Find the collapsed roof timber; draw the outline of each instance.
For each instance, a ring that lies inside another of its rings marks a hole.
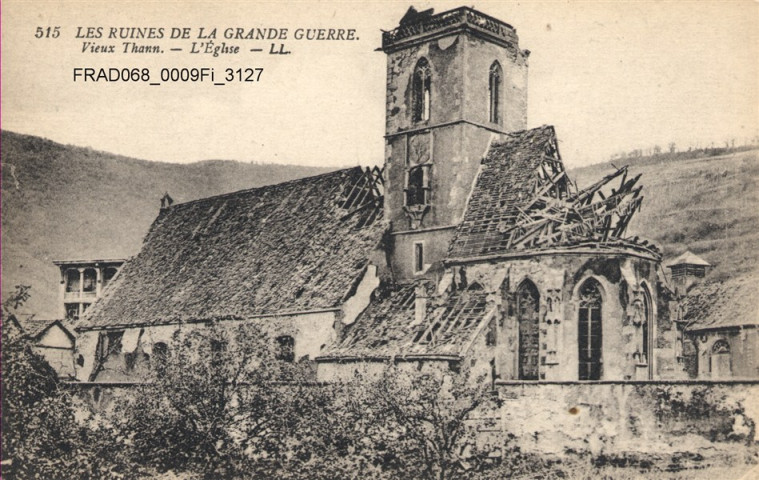
[[[585,189],[578,190],[568,177],[558,152],[555,135],[552,127],[542,127],[537,129],[511,134],[512,139],[502,144],[493,146],[483,162],[483,169],[477,181],[476,189],[448,256],[456,259],[529,249],[594,244],[598,247],[609,245],[633,246],[657,255],[659,250],[646,242],[639,243],[622,238],[635,212],[639,210],[642,202],[641,187],[636,185],[640,175],[629,179],[626,165]],[[620,177],[620,185],[605,194],[603,190]]]

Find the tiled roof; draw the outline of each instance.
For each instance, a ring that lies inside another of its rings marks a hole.
[[[21,320],[20,322],[25,334],[31,338],[35,338],[46,329],[53,324],[57,320],[46,320],[29,319],[25,320]]]
[[[32,339],[36,339],[51,326],[58,324],[65,333],[73,339],[73,335],[69,329],[70,326],[65,325],[63,321],[54,319],[52,320],[47,320],[31,318],[19,318],[17,320],[25,335]]]
[[[353,324],[345,328],[338,342],[323,353],[322,359],[352,357],[367,358],[425,355],[462,355],[464,349],[494,306],[488,302],[486,292],[476,288],[448,293],[443,297],[428,298],[425,319],[419,323],[415,319],[415,284],[383,285],[375,294],[375,298]]]
[[[550,155],[555,141],[555,132],[552,126],[543,126],[535,129],[513,133],[507,142],[492,145],[482,163],[482,168],[469,201],[463,221],[458,227],[449,252],[449,257],[465,257],[485,255],[506,251],[508,239],[503,233],[506,228],[514,224],[519,214],[519,207],[531,200],[537,180],[537,170],[543,160],[543,155]]]
[[[751,276],[728,279],[723,282],[711,282],[695,285],[689,292],[685,301],[686,308],[684,318],[688,325],[687,329],[693,331],[748,326],[759,326],[759,279]]]
[[[681,255],[667,264],[669,268],[679,265],[687,265],[708,266],[712,266],[710,264],[690,251],[686,251]]]
[[[385,228],[382,218],[382,197],[375,185],[368,185],[379,174],[356,167],[309,178],[179,204],[163,209],[150,228],[140,253],[124,265],[118,277],[100,300],[90,308],[78,327],[85,328],[120,325],[145,325],[219,318],[243,318],[256,315],[337,307],[366,265],[369,253],[378,246]]]

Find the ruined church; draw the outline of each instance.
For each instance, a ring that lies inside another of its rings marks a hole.
[[[380,370],[389,360],[409,368],[457,370],[464,364],[495,382],[614,381],[678,378],[675,348],[676,329],[656,285],[662,256],[655,245],[626,235],[626,228],[642,202],[641,185],[623,167],[581,190],[567,176],[554,127],[527,128],[527,88],[529,51],[521,48],[514,27],[468,7],[437,14],[410,10],[395,29],[383,33],[381,50],[387,55],[385,151],[383,168],[351,168],[280,184],[163,206],[145,238],[141,252],[125,263],[104,293],[84,314],[77,329],[76,376],[81,381],[108,382],[137,379],[152,357],[170,347],[170,339],[177,329],[201,328],[211,322],[257,322],[269,332],[287,361],[313,361],[318,381],[347,378],[357,370]]]

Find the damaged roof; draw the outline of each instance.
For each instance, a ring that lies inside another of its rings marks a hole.
[[[661,256],[655,245],[622,238],[632,216],[640,207],[642,200],[641,187],[636,185],[640,175],[627,179],[627,167],[621,168],[585,189],[579,190],[570,182],[559,153],[555,132],[553,126],[543,126],[534,129],[511,133],[505,142],[492,145],[484,159],[462,221],[458,227],[448,253],[448,262],[550,248],[590,245],[594,248],[620,247],[636,249],[657,257]],[[601,191],[619,177],[620,183],[617,188]]]
[[[685,302],[684,318],[688,330],[693,331],[741,327],[746,326],[759,326],[759,279],[751,276],[747,276],[720,281],[708,282],[695,285],[688,293]]]
[[[140,253],[125,264],[118,277],[105,292],[103,297],[88,310],[79,327],[83,329],[113,326],[148,325],[227,318],[243,318],[258,315],[330,308],[338,306],[366,265],[371,252],[378,247],[385,229],[382,214],[381,170],[356,167],[299,180],[217,196],[163,208],[148,232]]]
[[[339,340],[325,351],[319,359],[326,360],[341,358],[381,359],[394,357],[445,356],[457,357],[463,355],[495,307],[494,303],[488,301],[488,295],[477,283],[464,290],[455,290],[440,297],[433,297],[426,299],[425,315],[417,320],[415,291],[418,287],[412,284],[381,285],[365,311],[353,323],[344,329]]]
[[[536,169],[540,166],[543,156],[555,141],[554,127],[544,126],[531,130],[527,130],[512,134],[512,139],[500,144],[493,144],[482,162],[481,171],[477,179],[462,222],[458,227],[449,251],[449,257],[461,257],[487,255],[505,250],[508,239],[503,236],[503,229],[514,224],[519,212],[518,208],[530,199],[536,176]]]

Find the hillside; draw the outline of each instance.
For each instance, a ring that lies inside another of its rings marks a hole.
[[[692,159],[627,161],[631,175],[642,174],[641,181],[644,199],[641,211],[636,214],[628,229],[628,233],[653,241],[662,248],[666,262],[688,249],[714,265],[709,280],[718,281],[759,270],[759,253],[756,247],[759,242],[759,150],[752,150],[728,155]],[[601,176],[614,170],[610,162],[572,170],[568,172],[581,188],[593,182]]]
[[[137,253],[149,226],[158,213],[162,194],[168,191],[177,203],[219,194],[323,173],[332,169],[272,164],[253,164],[230,161],[215,160],[186,164],[175,164],[134,159],[85,148],[62,145],[42,138],[3,131],[1,135],[2,187],[2,292],[8,292],[17,284],[32,284],[32,298],[26,308],[40,319],[58,316],[59,271],[51,262],[58,259],[125,258]]]
[[[687,317],[700,325],[720,323],[756,323],[759,310],[759,198],[759,150],[752,150],[720,156],[685,159],[646,159],[629,162],[631,174],[642,173],[641,182],[644,186],[642,209],[632,221],[627,233],[652,240],[664,250],[664,270],[669,273],[666,264],[687,249],[714,265],[704,281],[689,292],[689,305],[697,310],[687,312]],[[569,172],[581,187],[590,183],[600,175],[614,170],[609,163],[574,170]]]

